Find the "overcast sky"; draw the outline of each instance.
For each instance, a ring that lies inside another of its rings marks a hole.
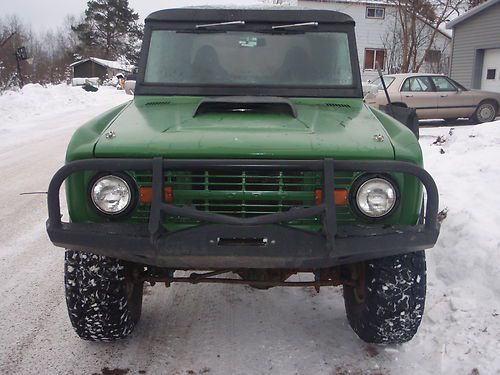
[[[0,13],[0,17],[15,14],[19,16],[23,22],[31,25],[33,29],[39,31],[57,27],[61,25],[66,15],[71,14],[77,16],[84,12],[88,0],[1,0]],[[142,22],[145,17],[153,11],[161,9],[192,5],[223,4],[248,5],[251,3],[259,3],[259,0],[156,0],[129,0],[129,4],[135,11],[139,13]]]

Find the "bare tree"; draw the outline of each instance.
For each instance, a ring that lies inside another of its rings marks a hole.
[[[262,3],[267,3],[275,5],[283,5],[296,6],[297,4],[297,0],[261,0],[264,2]]]
[[[394,65],[390,67],[396,69],[400,72],[418,72],[424,63],[428,62],[434,65],[434,69],[443,64],[447,57],[442,54],[444,49],[436,44],[440,29],[452,14],[459,14],[466,0],[392,0],[395,6],[394,25],[391,35],[386,38],[386,44],[393,56],[391,58]],[[439,50],[441,54],[431,53]]]
[[[467,3],[468,10],[469,9],[471,9],[485,2],[487,0],[468,0]]]
[[[10,16],[0,19],[0,38],[3,42],[0,48],[0,90],[19,85],[19,77],[17,76],[16,61],[15,53],[17,48],[21,46],[31,47],[31,42],[30,38],[32,35],[31,30],[22,24],[21,20],[16,16]]]
[[[17,16],[9,16],[0,20],[0,91],[19,85],[18,79],[15,54],[17,49],[22,46],[26,47],[30,60],[20,62],[23,79],[25,83],[35,82],[43,84],[64,82],[69,78],[68,66],[74,59],[74,53],[78,41],[70,27],[77,22],[69,16],[64,25],[54,30],[50,30],[36,34],[30,28],[23,24]]]

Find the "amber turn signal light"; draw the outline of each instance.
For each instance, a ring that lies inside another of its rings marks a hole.
[[[152,201],[152,187],[141,187],[139,190],[139,200],[141,204],[150,204]],[[168,203],[172,203],[173,201],[173,188],[170,186],[168,186],[164,188],[164,201]]]
[[[336,206],[340,206],[347,205],[348,203],[348,191],[345,189],[335,189],[335,204]],[[315,201],[316,205],[320,205],[322,203],[323,199],[323,194],[321,189],[316,189],[314,193],[315,195]]]

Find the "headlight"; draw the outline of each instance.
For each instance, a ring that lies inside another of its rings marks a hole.
[[[132,193],[129,185],[125,180],[120,177],[112,175],[107,175],[96,180],[91,189],[90,195],[93,203],[98,210],[106,214],[115,215],[122,213],[129,207],[132,199]]]
[[[361,213],[371,218],[379,218],[390,213],[395,206],[397,201],[397,192],[395,186],[387,180],[379,177],[375,177],[367,180],[359,186],[356,192],[356,203],[357,207]]]

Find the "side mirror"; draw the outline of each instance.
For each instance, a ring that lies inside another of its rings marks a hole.
[[[127,80],[126,82],[125,80],[124,89],[126,94],[130,95],[134,95],[135,88],[136,82],[135,80]]]
[[[377,85],[375,85],[368,83],[362,83],[362,87],[364,99],[367,100],[374,99],[377,95],[379,90]]]

